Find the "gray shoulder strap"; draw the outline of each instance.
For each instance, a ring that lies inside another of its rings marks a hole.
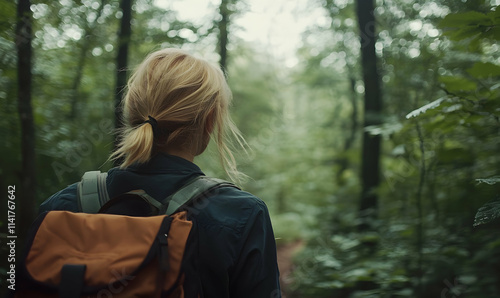
[[[175,193],[167,198],[165,201],[168,205],[166,213],[168,215],[172,215],[177,211],[183,206],[192,200],[197,199],[201,195],[217,188],[225,186],[237,187],[233,184],[229,182],[220,179],[203,176],[201,176],[194,179]]]
[[[104,204],[109,201],[109,198],[106,185],[106,181],[107,173],[102,173],[99,171],[91,171],[85,173],[82,178],[82,180],[78,183],[77,190],[78,205],[80,210],[85,213],[97,213]]]

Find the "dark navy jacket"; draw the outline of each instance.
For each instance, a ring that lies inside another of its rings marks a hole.
[[[198,231],[200,247],[200,275],[205,297],[213,298],[233,297],[272,298],[281,297],[279,286],[279,274],[277,266],[276,246],[268,210],[264,202],[251,194],[232,187],[224,187],[208,198],[208,203],[194,216]],[[155,199],[160,201],[172,194],[190,179],[203,174],[199,167],[183,158],[160,154],[153,157],[147,164],[131,166],[123,170],[114,167],[108,172],[107,185],[110,198],[135,189],[142,189]],[[40,207],[40,211],[61,210],[78,211],[76,195],[76,183],[58,192],[44,202]]]

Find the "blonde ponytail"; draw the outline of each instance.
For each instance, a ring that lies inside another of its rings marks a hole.
[[[229,116],[229,108],[231,104],[232,96],[224,75],[220,68],[178,49],[163,49],[149,55],[138,67],[129,80],[127,87],[127,92],[122,103],[124,129],[120,131],[120,141],[116,151],[111,154],[110,160],[124,160],[120,167],[124,168],[136,163],[147,163],[155,152],[164,152],[172,148],[188,150],[195,155],[201,154],[205,149],[207,144],[206,135],[208,130],[216,143],[223,167],[231,180],[238,182],[241,174],[237,169],[236,161],[232,153],[230,139],[236,140],[236,144],[245,149],[246,143]],[[153,126],[147,123],[148,116],[154,117],[158,123],[153,134]]]
[[[118,149],[112,153],[111,158],[113,160],[123,159],[123,162],[120,167],[124,168],[134,163],[145,163],[150,159],[152,152],[154,142],[153,127],[147,123],[141,125],[136,127],[126,127],[121,134],[123,136],[118,145]]]

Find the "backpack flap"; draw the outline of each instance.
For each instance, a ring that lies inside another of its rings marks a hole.
[[[170,216],[135,217],[104,214],[95,214],[75,213],[64,211],[52,211],[42,215],[37,228],[29,246],[25,262],[25,269],[29,277],[34,284],[42,285],[53,292],[58,289],[62,279],[61,272],[65,265],[85,265],[83,293],[103,295],[107,293],[98,291],[111,291],[114,297],[132,297],[134,293],[151,297],[155,294],[161,256],[167,250],[169,272],[165,277],[162,291],[169,291],[178,283],[187,240],[192,228],[192,222],[186,219],[186,211]],[[160,253],[161,242],[164,244]]]

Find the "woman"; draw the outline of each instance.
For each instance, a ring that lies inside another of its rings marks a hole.
[[[215,140],[224,168],[232,180],[238,181],[238,176],[235,161],[227,142],[228,134],[232,134],[240,144],[244,142],[231,120],[228,113],[231,97],[224,75],[219,68],[178,49],[163,49],[149,55],[139,66],[129,81],[128,90],[123,102],[123,111],[125,128],[121,133],[121,142],[110,158],[122,161],[120,167],[109,170],[106,182],[110,198],[135,189],[143,189],[158,202],[173,193],[188,181],[204,173],[193,163],[194,158],[205,150],[211,137]],[[227,186],[208,198],[209,202],[195,217],[200,242],[200,277],[205,297],[279,297],[279,274],[277,266],[275,241],[267,208],[261,200],[246,192]],[[52,210],[66,210],[78,212],[75,183],[52,196],[41,205],[40,212]]]

